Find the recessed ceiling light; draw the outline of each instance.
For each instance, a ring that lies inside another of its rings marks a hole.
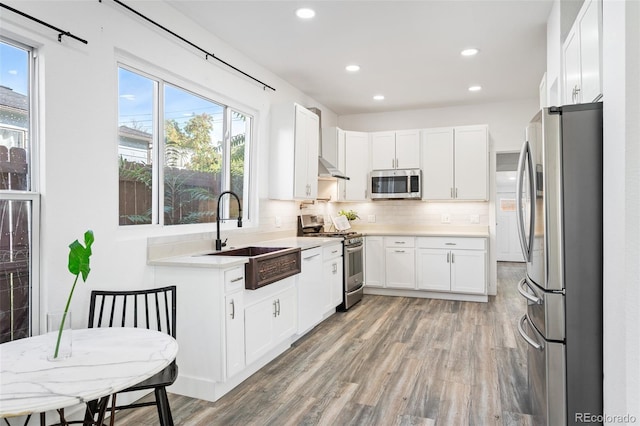
[[[315,15],[315,11],[309,8],[301,8],[296,10],[296,14],[299,18],[304,19],[310,19],[314,17]]]
[[[469,91],[474,92],[482,90],[482,87],[478,85],[473,85],[475,86],[470,86],[468,89]]]
[[[356,72],[360,70],[360,66],[355,64],[351,64],[353,65],[348,65],[345,67],[346,71],[351,72]]]
[[[460,54],[463,56],[473,56],[479,53],[479,49],[475,48],[469,48],[461,51]]]
[[[379,95],[374,95],[373,98],[374,100],[379,101],[383,100],[385,99],[384,95],[377,94]]]

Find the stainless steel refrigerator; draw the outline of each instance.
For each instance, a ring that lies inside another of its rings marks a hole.
[[[544,108],[529,123],[519,160],[516,202],[520,240],[526,264],[526,274],[518,285],[518,291],[527,301],[527,310],[518,322],[518,331],[528,345],[528,383],[535,424],[555,426],[580,424],[603,413],[603,239],[602,102],[567,106]]]

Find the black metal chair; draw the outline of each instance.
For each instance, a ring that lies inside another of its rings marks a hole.
[[[167,333],[176,338],[176,285],[155,289],[124,291],[92,291],[91,295],[88,327],[142,327]],[[111,408],[110,426],[114,426],[115,416],[115,411],[155,405],[158,412],[160,426],[174,426],[166,391],[166,387],[174,383],[178,375],[178,367],[175,360],[169,366],[145,381],[121,391],[117,393],[154,389],[155,401],[136,403],[120,406],[116,405],[116,394],[112,395]],[[89,406],[84,417],[91,416]]]

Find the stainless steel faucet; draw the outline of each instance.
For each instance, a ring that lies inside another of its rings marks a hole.
[[[215,247],[216,251],[221,251],[222,247],[226,246],[227,239],[223,242],[221,241],[220,234],[220,220],[229,220],[227,219],[220,219],[220,201],[222,197],[226,194],[230,194],[237,200],[239,209],[237,221],[237,226],[242,228],[242,208],[240,200],[237,194],[231,191],[223,191],[219,196],[217,200],[216,217],[217,231],[217,235],[215,243]]]

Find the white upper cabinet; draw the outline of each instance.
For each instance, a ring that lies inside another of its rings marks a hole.
[[[371,133],[371,170],[420,168],[420,130],[404,130],[406,131],[384,132],[379,132]]]
[[[363,201],[367,199],[368,178],[369,170],[368,163],[369,141],[369,137],[368,133],[363,132],[345,131],[344,150],[345,154],[344,169],[346,176],[350,178],[348,181],[341,180],[339,184],[344,189],[339,197],[340,201]],[[343,167],[339,161],[339,167]]]
[[[427,129],[423,131],[423,200],[488,200],[488,131],[486,125],[479,126],[466,126],[451,128],[445,128]]]
[[[565,104],[587,103],[598,100],[602,94],[601,72],[602,18],[602,5],[601,0],[585,0],[571,29],[563,45],[563,72],[564,76],[563,99]]]
[[[287,200],[298,199],[315,199],[317,195],[318,153],[319,149],[319,117],[309,110],[297,104],[280,107],[275,107],[272,111],[272,130],[270,156],[270,198]]]

